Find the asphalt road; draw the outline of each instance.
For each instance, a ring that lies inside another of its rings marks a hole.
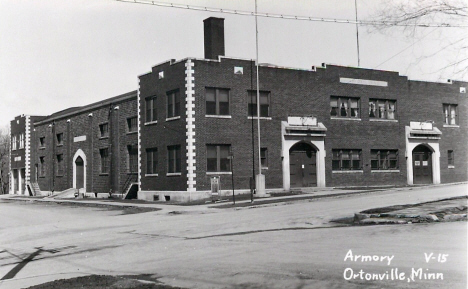
[[[52,203],[25,202],[0,200],[0,288],[22,288],[58,279],[94,274],[125,275],[150,274],[153,278],[170,285],[192,288],[467,288],[467,222],[351,227],[339,227],[329,221],[335,218],[348,217],[362,210],[391,205],[416,203],[467,194],[467,184],[414,189],[400,189],[358,195],[275,204],[238,209],[211,209],[203,206],[197,207],[161,206],[162,210],[137,214],[124,214],[120,211],[103,208],[59,205]],[[372,261],[364,261],[355,255],[371,256]],[[432,272],[439,280],[424,280],[431,277]],[[365,280],[368,276],[384,280]]]

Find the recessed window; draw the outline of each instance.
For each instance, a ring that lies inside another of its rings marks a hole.
[[[39,176],[44,177],[45,175],[45,157],[43,156],[41,157],[39,157]]]
[[[177,91],[168,92],[167,95],[167,118],[171,118],[173,117],[180,116],[180,95],[179,90],[175,90]]]
[[[361,154],[361,150],[351,149],[332,149],[332,170],[340,171],[341,170],[362,170]]]
[[[102,123],[104,124],[100,124],[99,127],[100,136],[101,138],[108,137],[109,135],[109,124],[107,123]]]
[[[231,159],[230,157],[231,145],[227,144],[223,144],[221,145],[207,145],[207,172],[231,172]]]
[[[270,92],[264,91],[260,91],[260,117],[270,117]],[[248,94],[248,116],[251,116],[256,117],[257,115],[257,92],[255,91],[249,91]]]
[[[371,169],[374,170],[394,170],[399,168],[398,163],[398,150],[371,150]]]
[[[146,122],[152,122],[157,121],[157,105],[156,100],[157,100],[156,96],[151,96],[153,97],[146,98]]]
[[[58,154],[57,157],[57,175],[61,176],[62,175],[64,174],[63,161],[63,154]]]
[[[169,146],[167,147],[168,153],[168,173],[180,173],[181,171],[181,149],[180,145],[172,145],[174,146]]]
[[[109,161],[110,163],[109,154],[109,149],[107,148],[103,148],[99,150],[100,152],[100,173],[105,174],[109,173]]]
[[[63,145],[63,133],[59,133],[56,135],[57,145]]]
[[[129,145],[127,146],[128,156],[128,172],[130,173],[134,173],[138,172],[138,149],[137,145]]]
[[[206,115],[230,115],[229,106],[229,90],[220,88],[206,88],[205,94],[206,102]]]
[[[146,173],[149,174],[157,174],[158,162],[158,152],[157,148],[151,148],[146,150]]]
[[[45,147],[45,137],[40,137],[39,140],[39,146],[41,147]]]
[[[344,97],[332,96],[330,99],[330,108],[331,106],[330,114],[332,117],[345,118],[360,118],[360,103],[359,98]]]
[[[24,133],[21,133],[19,136],[19,149],[25,148],[24,147],[24,142],[25,144],[24,139]]]
[[[397,117],[395,115],[396,113],[396,101],[394,100],[376,99],[370,99],[369,102],[369,118],[374,119],[386,119],[393,120]]]
[[[263,149],[262,147],[260,151],[261,161],[261,166],[264,167],[268,167],[268,152],[267,148],[263,147]]]
[[[136,115],[135,117],[127,118],[127,128],[129,133],[132,132],[136,132],[138,128],[137,119]]]
[[[457,125],[458,123],[457,105],[455,104],[443,104],[444,120],[444,124],[449,125]]]
[[[452,150],[448,150],[447,154],[448,164],[449,167],[453,167],[455,166],[454,159],[454,151]]]

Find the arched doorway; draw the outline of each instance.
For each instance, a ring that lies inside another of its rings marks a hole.
[[[308,187],[317,186],[317,160],[316,156],[317,152],[315,148],[311,145],[303,142],[299,142],[291,147],[289,151],[290,179],[290,187]]]
[[[413,184],[433,184],[432,157],[432,150],[426,146],[421,144],[414,148],[412,153],[413,167]]]
[[[79,156],[78,156],[75,161],[76,177],[76,189],[79,189],[84,188],[84,163],[83,159]]]

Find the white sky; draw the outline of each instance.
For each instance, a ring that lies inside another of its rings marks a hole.
[[[120,2],[109,0],[0,0],[0,128],[6,125],[19,114],[46,115],[73,106],[80,106],[138,89],[137,76],[150,71],[151,67],[163,61],[188,57],[203,58],[203,19],[212,16],[225,18],[226,56],[255,59],[255,17],[194,11]],[[357,66],[356,37],[355,25],[259,18],[259,61],[290,67],[309,68],[313,65],[320,66],[322,62],[347,66]],[[459,52],[443,49],[450,41],[455,42],[466,30],[450,28],[420,28],[424,38],[409,38],[395,32],[389,37],[365,27],[359,27],[361,67],[395,71],[412,79],[445,82],[448,78],[466,80],[467,75],[453,75],[454,69],[439,70],[460,57]],[[354,0],[258,0],[258,11],[262,12],[315,17],[355,19]],[[225,1],[220,0],[172,0],[173,3],[199,6],[254,11],[254,0]],[[381,0],[358,0],[359,19],[366,19],[375,9]]]

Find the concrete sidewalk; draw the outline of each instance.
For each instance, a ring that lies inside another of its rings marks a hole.
[[[272,204],[298,201],[334,197],[342,197],[354,195],[398,191],[414,191],[438,187],[448,187],[461,184],[468,184],[466,182],[456,183],[433,185],[426,185],[395,187],[391,188],[387,187],[371,187],[363,189],[343,188],[306,188],[296,191],[292,191],[290,195],[284,193],[280,196],[275,197],[273,192],[272,196],[264,198],[254,198],[253,204],[250,200],[250,196],[247,200],[245,195],[241,197],[237,194],[236,198],[242,198],[242,200],[236,200],[236,205],[233,205],[232,196],[222,197],[226,201],[220,202],[212,202],[208,200],[205,204],[199,201],[194,204],[181,204],[169,202],[153,202],[134,200],[102,199],[66,199],[44,198],[15,195],[0,195],[0,200],[32,201],[43,202],[68,203],[107,206],[113,206],[127,208],[131,207],[138,208],[152,208],[165,211],[202,211],[214,208],[232,208],[258,206]]]

